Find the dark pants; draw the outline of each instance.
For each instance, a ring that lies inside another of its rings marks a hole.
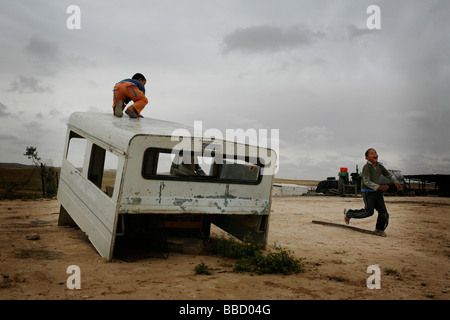
[[[347,218],[351,218],[360,219],[369,217],[373,215],[375,210],[377,210],[378,214],[376,225],[376,229],[383,231],[387,228],[389,220],[389,215],[385,205],[384,199],[382,191],[377,190],[372,192],[362,192],[362,196],[364,201],[365,207],[364,209],[356,210],[349,209],[346,214]]]

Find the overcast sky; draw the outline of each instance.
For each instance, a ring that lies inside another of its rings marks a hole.
[[[279,169],[276,177],[298,179],[323,179],[336,175],[340,167],[349,167],[350,171],[365,164],[364,151],[370,147],[376,148],[382,162],[389,168],[401,170],[403,174],[450,173],[450,0],[392,0],[387,1],[339,0],[150,0],[108,1],[0,0],[0,162],[30,163],[23,154],[27,146],[36,146],[42,159],[51,159],[56,167],[61,164],[68,117],[74,111],[111,113],[112,89],[115,83],[141,71],[147,78],[146,90],[149,101],[142,116],[194,125],[194,121],[202,121],[203,129],[257,129],[279,130]],[[73,4],[80,6],[80,29],[69,29],[67,8]],[[373,14],[366,11],[371,4],[380,7],[380,29],[369,29],[367,23]]]

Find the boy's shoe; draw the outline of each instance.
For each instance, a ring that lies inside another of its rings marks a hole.
[[[122,100],[118,100],[115,106],[114,107],[114,115],[118,117],[122,117],[123,115],[123,109],[124,105]]]
[[[384,232],[386,231],[379,230],[377,229],[376,228],[374,232],[378,235],[384,237],[385,237],[388,235]]]
[[[349,224],[350,220],[351,219],[347,217],[346,214],[349,210],[350,209],[344,209],[344,220],[347,225]]]
[[[125,113],[131,118],[137,118],[140,116],[133,110],[128,109],[124,111],[126,112]]]

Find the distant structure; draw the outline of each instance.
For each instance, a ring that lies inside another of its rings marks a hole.
[[[450,197],[450,175],[442,174],[417,174],[415,175],[404,175],[405,180],[408,180],[407,185],[408,190],[412,190],[411,185],[412,182],[416,182],[419,186],[414,192],[416,192],[420,195],[426,195],[430,193],[445,197]],[[434,183],[434,190],[427,188],[427,184],[431,184]]]

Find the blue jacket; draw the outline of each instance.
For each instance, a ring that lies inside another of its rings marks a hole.
[[[143,84],[138,80],[132,79],[125,79],[117,83],[116,84],[116,85],[120,83],[126,82],[130,82],[136,85],[139,89],[140,90],[145,94],[145,88]]]

